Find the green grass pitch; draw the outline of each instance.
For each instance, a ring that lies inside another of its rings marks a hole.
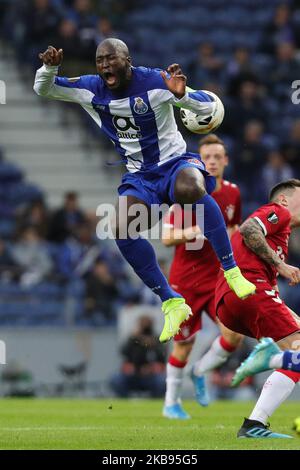
[[[256,449],[300,449],[300,437],[291,430],[294,419],[300,415],[300,403],[290,402],[282,405],[272,418],[272,430],[293,435],[295,439],[274,439],[266,440],[246,439],[238,440],[235,436],[244,416],[248,416],[253,404],[249,403],[219,402],[212,403],[208,408],[202,409],[195,402],[189,401],[184,402],[186,410],[192,415],[192,419],[184,422],[164,419],[161,415],[162,402],[158,400],[125,400],[29,399],[1,399],[0,404],[0,449],[103,449],[107,450],[120,449],[176,449]]]

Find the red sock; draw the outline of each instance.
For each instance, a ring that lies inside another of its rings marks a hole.
[[[300,380],[300,373],[298,372],[291,371],[289,370],[277,369],[276,371],[285,375],[288,377],[296,383],[298,383]]]
[[[220,340],[219,341],[222,348],[226,351],[230,353],[236,350],[237,347],[232,345],[226,341],[224,337],[222,336],[220,336]]]
[[[187,362],[188,361],[181,361],[176,358],[175,357],[171,355],[169,358],[168,363],[173,366],[179,368],[184,368],[186,366]]]

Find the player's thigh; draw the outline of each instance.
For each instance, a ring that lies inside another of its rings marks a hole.
[[[278,346],[283,350],[293,350],[300,351],[300,332],[297,332],[277,342]]]
[[[202,173],[197,168],[189,167],[183,169],[179,171],[176,177],[174,188],[174,194],[176,202],[183,204],[191,204],[203,197],[206,192],[205,179]]]
[[[124,234],[127,237],[128,228],[130,228],[130,224],[134,222],[138,216],[141,223],[133,228],[138,232],[148,229],[151,225],[151,211],[148,205],[142,200],[132,195],[121,196],[118,199],[115,208],[115,218],[112,223],[112,229],[115,234],[116,238],[122,238]]]
[[[226,341],[226,342],[235,347],[238,347],[241,343],[243,341],[244,335],[241,334],[231,330],[228,328],[217,318],[217,322],[222,336]]]

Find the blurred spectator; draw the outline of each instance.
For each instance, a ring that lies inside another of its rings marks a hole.
[[[112,37],[117,38],[119,35],[114,29],[111,22],[108,17],[104,17],[99,19],[98,18],[96,30],[94,36],[94,42],[95,48],[99,45],[101,41],[105,40],[106,38],[110,38]]]
[[[49,240],[59,243],[64,241],[66,238],[75,233],[76,229],[85,221],[85,216],[83,212],[79,206],[78,195],[76,192],[70,191],[65,194],[64,204],[62,208],[58,209],[53,215],[50,225]]]
[[[253,195],[253,189],[252,184],[257,183],[259,174],[264,163],[267,150],[263,140],[263,126],[261,122],[257,121],[250,121],[245,125],[243,138],[237,145],[234,154],[234,163],[235,169],[240,181],[243,182],[250,192],[248,195],[252,193]]]
[[[78,32],[77,26],[74,20],[67,18],[63,18],[59,25],[57,37],[56,42],[59,48],[62,48],[64,52],[64,60],[71,60],[75,58],[79,59],[82,57],[80,45],[80,40]]]
[[[287,3],[283,3],[278,5],[274,13],[273,18],[270,23],[266,26],[261,45],[261,50],[266,53],[270,54],[274,54],[277,45],[281,42],[292,42],[295,38],[293,24],[291,18],[291,13],[289,5]]]
[[[290,132],[290,134],[287,139],[283,142],[282,147],[282,151],[288,162],[294,168],[295,172],[300,172],[300,157],[299,159],[300,153],[300,119],[298,119],[293,122]],[[299,104],[294,106],[300,106]]]
[[[275,94],[278,99],[282,100],[286,98],[290,99],[291,89],[292,82],[298,77],[300,76],[300,63],[296,55],[296,49],[293,43],[285,41],[278,44],[276,50],[276,56],[272,70],[269,77],[269,84],[271,92]]]
[[[13,258],[10,247],[8,245],[5,241],[0,239],[0,277],[1,281],[7,281],[14,280],[18,278],[19,270],[16,263]]]
[[[106,320],[115,320],[116,314],[116,300],[119,296],[118,286],[116,280],[112,275],[106,262],[100,258],[96,262],[91,273],[87,276],[86,283],[86,298],[85,302],[86,308],[86,316],[95,319],[96,316]]]
[[[54,41],[59,20],[59,14],[52,4],[51,0],[31,0],[28,4],[23,20],[24,22],[24,43],[26,43],[25,55],[29,51],[29,59],[34,68],[39,63],[39,59],[37,57],[37,53],[47,48],[48,44],[52,44]]]
[[[101,249],[95,238],[94,233],[89,224],[84,223],[76,227],[74,234],[74,236],[69,237],[61,247],[58,256],[58,267],[61,274],[67,279],[72,279],[81,278],[87,275],[93,268],[95,262],[101,253]]]
[[[15,360],[11,360],[6,366],[1,374],[1,381],[5,396],[10,397],[31,397],[35,396],[34,385],[34,377],[31,371],[27,369],[22,365]]]
[[[165,388],[165,351],[164,346],[160,343],[153,330],[153,323],[151,317],[143,316],[139,320],[136,332],[130,336],[122,348],[121,352],[124,358],[120,373],[113,376],[111,380],[111,387],[118,396],[126,398],[133,392],[148,392],[152,398],[163,396]]]
[[[43,200],[36,200],[31,203],[29,207],[26,207],[17,218],[17,232],[25,226],[29,225],[36,228],[40,236],[45,239],[48,237],[49,227],[49,215],[47,209]]]
[[[293,178],[293,172],[292,168],[286,161],[283,155],[278,150],[270,151],[267,157],[267,163],[263,166],[261,174],[261,183],[262,190],[261,197],[262,195],[261,202],[264,203],[268,200],[268,196],[271,188],[281,181]]]
[[[40,236],[37,229],[31,225],[23,229],[16,244],[12,248],[12,256],[15,262],[22,270],[20,281],[23,285],[27,286],[39,283],[47,277],[51,273],[53,265],[51,258],[44,240]]]
[[[198,50],[198,54],[197,61],[192,66],[191,72],[195,79],[196,83],[203,83],[204,81],[217,80],[222,78],[221,75],[223,71],[223,62],[221,58],[216,54],[213,43],[208,42],[204,42],[199,46]]]
[[[226,70],[228,75],[230,76],[234,76],[238,75],[242,73],[247,73],[252,72],[252,64],[250,60],[250,55],[248,50],[244,47],[238,47],[234,52],[234,53],[233,57],[229,60]]]
[[[91,0],[75,0],[73,6],[68,15],[77,25],[80,37],[83,39],[92,39],[94,29],[96,25],[97,17],[93,9],[92,5]]]
[[[223,130],[236,137],[242,137],[246,124],[251,120],[255,120],[264,123],[266,122],[266,102],[262,95],[262,91],[261,86],[257,78],[253,75],[237,75],[229,84],[231,93],[233,96],[231,103],[229,102],[226,110]]]

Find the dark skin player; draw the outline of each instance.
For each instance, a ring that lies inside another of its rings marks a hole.
[[[131,66],[131,58],[127,46],[121,41],[117,39],[109,39],[100,43],[96,52],[96,69],[108,88],[113,92],[125,91],[130,82],[132,73]],[[183,168],[178,174],[176,179],[174,192],[177,203],[184,204],[193,204],[202,198],[206,193],[204,178],[200,171],[195,168]],[[168,89],[176,98],[180,99],[185,95],[187,79],[178,64],[172,64],[167,69],[169,76],[168,78],[165,72],[160,73]],[[39,57],[46,65],[57,66],[61,64],[63,59],[63,49],[56,50],[53,46],[48,46],[48,48],[44,53],[40,53]],[[117,210],[118,217],[116,231],[116,236],[118,239],[118,233],[124,233],[130,222],[136,218],[125,213],[118,214],[123,211]],[[141,204],[145,206],[145,202],[131,195],[126,196],[128,211],[131,205],[136,204]]]

